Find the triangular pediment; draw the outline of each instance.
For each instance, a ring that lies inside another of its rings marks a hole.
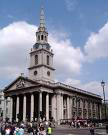
[[[28,88],[30,87],[39,85],[40,84],[35,81],[21,76],[19,77],[15,80],[9,85],[5,88],[4,92],[15,90],[19,89]]]

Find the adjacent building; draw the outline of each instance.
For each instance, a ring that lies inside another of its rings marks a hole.
[[[101,100],[102,100],[100,96],[71,86],[64,84],[59,82],[55,83],[54,78],[54,73],[55,69],[53,65],[53,58],[54,54],[50,44],[48,42],[48,33],[47,29],[45,25],[45,20],[43,7],[41,10],[40,19],[40,23],[38,29],[36,33],[36,42],[31,50],[30,55],[30,65],[28,69],[29,73],[29,77],[25,77],[22,75],[20,76],[5,88],[4,92],[5,96],[5,98],[10,98],[10,121],[14,120],[16,121],[21,120],[26,121],[33,121],[37,119],[37,118],[44,117],[48,120],[52,118],[53,117],[59,124],[61,119],[73,119],[71,118],[77,119],[75,118],[84,119],[91,119],[89,118],[101,119],[101,107],[102,103]]]
[[[9,112],[11,111],[9,110],[10,108],[9,109],[10,103],[9,97],[7,100],[4,98],[4,94],[2,90],[0,92],[0,120],[4,119],[5,121],[5,118],[9,118],[10,116]]]

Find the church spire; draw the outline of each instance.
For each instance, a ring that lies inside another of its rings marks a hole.
[[[40,22],[39,26],[38,31],[42,31],[40,32],[45,31],[46,31],[45,20],[44,7],[42,5],[40,13]]]
[[[45,29],[45,18],[44,9],[42,5],[40,15],[40,23],[39,27],[43,28],[44,27]]]
[[[45,24],[45,20],[44,9],[42,5],[40,15],[40,25],[39,23],[38,32],[37,30],[36,35],[37,43],[44,44],[48,43],[48,34]]]

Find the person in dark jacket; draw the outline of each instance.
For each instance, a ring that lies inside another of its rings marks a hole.
[[[94,127],[95,126],[91,125],[90,130],[91,135],[94,135]]]
[[[29,125],[28,131],[29,135],[33,135],[33,128],[30,126]]]

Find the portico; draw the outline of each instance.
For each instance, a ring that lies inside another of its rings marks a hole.
[[[15,95],[13,95],[9,98],[11,98],[11,104],[10,121],[14,120],[15,121],[21,120],[20,121],[24,120],[22,121],[33,121],[41,117],[45,117],[48,121],[51,116],[52,110],[52,104],[51,100],[52,96],[51,93],[43,92],[38,91],[40,92],[35,91],[37,92],[30,93],[32,92],[28,93],[21,94]],[[49,115],[50,113],[50,116]]]

